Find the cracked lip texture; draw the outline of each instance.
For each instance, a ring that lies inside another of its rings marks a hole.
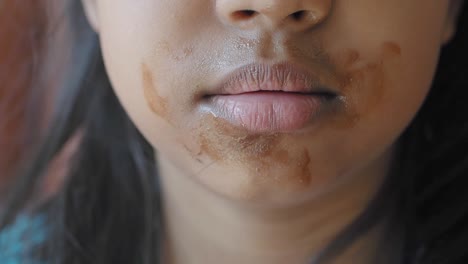
[[[338,95],[335,91],[321,84],[314,74],[288,62],[279,64],[251,64],[241,67],[228,75],[222,82],[210,91],[201,105],[203,110],[234,125],[253,133],[268,133],[289,132],[300,129],[312,123],[315,118],[324,113],[325,108],[337,103]]]

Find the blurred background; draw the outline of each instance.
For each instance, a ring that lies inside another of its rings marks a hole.
[[[67,47],[67,26],[64,11],[63,0],[37,0],[33,1],[15,0],[0,0],[0,209],[4,200],[5,195],[16,174],[27,161],[28,157],[46,127],[53,108],[53,101],[62,80],[69,57]],[[47,195],[55,190],[66,166],[65,158],[57,158],[49,170],[46,183],[41,190]]]

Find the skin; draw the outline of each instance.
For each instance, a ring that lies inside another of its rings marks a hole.
[[[459,1],[408,0],[320,0],[286,1],[262,0],[146,0],[136,1],[114,0],[84,0],[86,13],[94,29],[99,33],[107,71],[116,93],[132,120],[156,150],[162,184],[167,225],[166,262],[171,263],[218,263],[221,257],[224,263],[305,263],[365,208],[377,191],[389,170],[398,138],[414,117],[427,94],[436,68],[440,49],[454,34]],[[341,101],[338,107],[309,126],[293,132],[252,134],[199,109],[205,95],[225,74],[252,62],[272,63],[292,61],[312,70],[323,83],[339,92]],[[336,263],[374,263],[377,247],[386,239],[385,231],[388,226],[384,221],[336,259]],[[398,244],[387,243],[384,252],[398,257]],[[301,10],[306,11],[304,20],[294,21],[289,15]],[[256,12],[253,17],[240,10],[252,10]]]

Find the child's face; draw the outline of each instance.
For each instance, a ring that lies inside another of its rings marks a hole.
[[[87,13],[100,35],[106,67],[116,93],[133,121],[156,150],[163,167],[170,167],[191,176],[214,191],[235,199],[247,199],[258,202],[293,202],[328,188],[351,175],[382,169],[390,157],[395,141],[415,115],[429,90],[441,47],[453,34],[456,13],[455,1],[425,0],[146,0],[86,0]],[[250,66],[223,86],[226,77],[246,64]],[[290,89],[296,93],[266,91],[251,93],[249,89]],[[317,91],[327,91],[332,95],[327,99]],[[296,69],[304,69],[305,75]]]

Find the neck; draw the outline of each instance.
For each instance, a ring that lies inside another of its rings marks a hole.
[[[167,161],[159,161],[163,189],[163,202],[166,227],[166,251],[168,260],[163,263],[178,264],[202,264],[221,263],[269,264],[292,263],[305,264],[318,255],[337,234],[347,226],[364,210],[375,195],[382,183],[389,163],[387,158],[386,167],[378,164],[355,176],[345,184],[341,185],[334,190],[305,203],[287,208],[266,209],[252,208],[220,197],[194,182]],[[382,242],[386,239],[387,221],[382,221],[338,255],[332,262],[337,264],[346,263],[385,263],[376,259],[383,256],[376,254],[382,246]],[[389,258],[383,257],[391,263],[395,263]]]

